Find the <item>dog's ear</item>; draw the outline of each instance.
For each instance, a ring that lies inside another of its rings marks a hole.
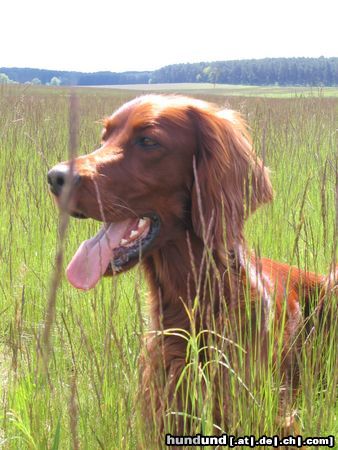
[[[192,223],[196,234],[205,239],[207,233],[211,241],[216,247],[222,242],[226,244],[228,249],[233,249],[243,238],[244,220],[262,204],[272,200],[272,189],[268,173],[262,162],[253,152],[251,142],[244,123],[239,114],[227,110],[218,112],[195,107],[190,109],[190,114],[195,126],[196,134],[197,149],[194,164],[194,184],[192,190]]]

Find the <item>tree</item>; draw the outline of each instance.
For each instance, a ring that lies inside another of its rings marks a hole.
[[[7,75],[3,73],[0,73],[0,84],[7,84],[11,83],[11,81]]]
[[[34,85],[41,85],[41,80],[38,78],[36,77],[32,79],[31,83]]]
[[[333,75],[331,67],[329,63],[327,62],[326,61],[325,69],[324,74],[325,72],[325,84],[329,86],[332,86],[333,84]]]
[[[51,78],[50,83],[51,86],[60,86],[61,82],[61,81],[57,76],[56,78],[55,76]]]
[[[221,72],[219,68],[214,66],[209,65],[203,69],[203,74],[206,78],[208,83],[213,83],[215,88],[215,85],[218,80],[219,76]]]

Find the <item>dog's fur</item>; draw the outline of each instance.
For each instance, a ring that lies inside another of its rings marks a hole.
[[[299,345],[297,338],[303,323],[303,310],[307,311],[311,299],[318,298],[317,312],[321,310],[325,296],[335,284],[334,273],[331,279],[250,254],[246,248],[243,230],[245,219],[261,205],[272,200],[273,194],[268,171],[253,151],[245,125],[238,114],[229,110],[223,111],[208,103],[180,96],[146,95],[124,105],[106,120],[101,146],[99,150],[75,160],[74,167],[81,180],[73,189],[71,204],[73,209],[88,217],[109,222],[119,222],[131,216],[141,217],[147,213],[155,212],[161,220],[161,230],[151,249],[142,255],[141,261],[150,290],[151,333],[145,342],[145,350],[141,358],[141,393],[145,415],[153,421],[154,416],[162,430],[165,411],[172,406],[179,412],[187,404],[182,383],[177,390],[177,382],[186,364],[187,341],[181,336],[185,332],[198,334],[202,330],[213,330],[219,334],[218,344],[225,335],[235,340],[244,334],[248,335],[246,351],[249,356],[255,353],[256,364],[264,366],[270,329],[282,334],[282,380],[294,390],[297,386],[296,358]],[[227,424],[228,418],[226,369],[221,377],[216,375],[214,398],[214,421]],[[136,138],[141,135],[149,137],[159,145],[149,149],[140,147]],[[209,356],[205,352],[201,352],[201,361]],[[180,419],[176,424],[178,430],[182,425]],[[224,351],[231,353],[230,344]],[[233,367],[240,364],[233,359]]]

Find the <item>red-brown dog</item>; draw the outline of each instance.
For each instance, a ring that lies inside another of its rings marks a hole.
[[[77,288],[86,290],[94,287],[102,276],[127,270],[140,262],[144,269],[150,290],[151,330],[156,332],[146,341],[147,354],[142,361],[142,394],[145,410],[150,417],[156,416],[161,424],[164,411],[175,403],[175,411],[184,406],[182,389],[175,388],[186,362],[187,341],[176,333],[165,332],[172,329],[192,331],[191,312],[194,299],[198,298],[198,307],[194,309],[194,333],[211,328],[222,336],[230,324],[237,332],[252,329],[248,345],[255,349],[258,365],[266,358],[266,344],[271,322],[276,324],[283,316],[283,380],[294,388],[298,385],[295,358],[299,346],[297,337],[303,325],[302,309],[306,310],[311,298],[319,298],[318,310],[335,283],[334,276],[330,279],[264,258],[260,259],[248,254],[243,234],[244,219],[261,205],[272,200],[272,190],[267,170],[253,151],[244,125],[239,115],[231,111],[219,111],[214,105],[180,96],[146,95],[125,104],[106,120],[101,147],[89,155],[76,158],[72,175],[67,161],[56,166],[47,174],[51,190],[58,199],[69,179],[72,189],[68,212],[77,218],[93,218],[104,223],[98,235],[81,244],[67,269],[67,278]],[[227,421],[227,405],[215,400],[215,423]],[[233,326],[248,303],[249,294],[251,326],[242,317],[241,325]],[[214,388],[219,390],[222,383],[217,381]]]

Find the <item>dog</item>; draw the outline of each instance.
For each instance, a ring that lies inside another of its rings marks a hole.
[[[126,103],[105,121],[100,149],[89,154],[55,166],[48,172],[48,181],[51,191],[59,204],[66,185],[71,189],[66,209],[71,216],[78,218],[91,218],[104,223],[97,235],[81,244],[67,268],[67,278],[74,287],[84,290],[92,289],[103,276],[116,275],[141,263],[149,286],[150,334],[145,338],[144,349],[140,359],[142,408],[145,418],[162,433],[168,410],[183,411],[189,404],[186,394],[187,384],[180,381],[186,368],[188,346],[186,336],[199,333],[204,336],[200,343],[207,347],[211,334],[229,357],[234,368],[242,364],[231,343],[246,335],[244,364],[250,367],[253,359],[259,365],[266,365],[269,341],[272,331],[282,339],[281,354],[282,381],[286,387],[281,404],[286,408],[298,386],[298,354],[301,343],[299,337],[305,318],[302,311],[309,311],[311,299],[318,298],[315,314],[320,315],[326,300],[336,285],[336,274],[326,277],[254,255],[247,248],[244,236],[244,221],[260,206],[272,201],[273,193],[268,171],[254,152],[246,126],[239,113],[221,109],[207,102],[177,95],[145,95]],[[213,420],[226,426],[229,422],[229,366],[214,377],[214,403]],[[184,429],[183,416],[177,416],[173,426],[178,433]],[[200,353],[200,360],[206,362],[210,356],[208,350]],[[245,379],[250,380],[250,368]],[[226,335],[232,339],[222,339]]]

